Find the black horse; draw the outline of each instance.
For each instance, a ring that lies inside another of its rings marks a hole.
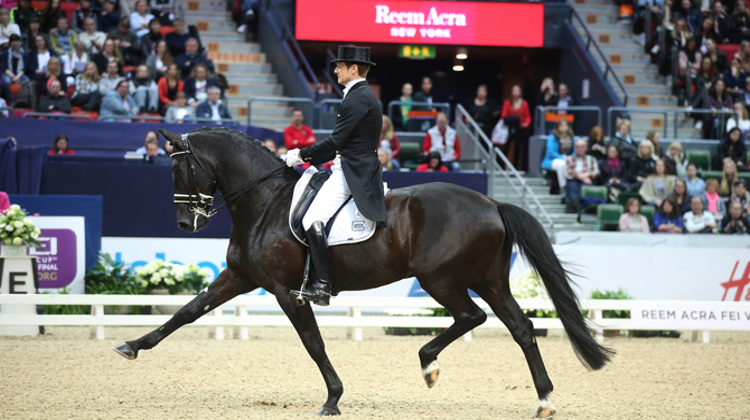
[[[569,283],[569,276],[558,259],[541,225],[525,211],[512,205],[500,203],[468,189],[448,184],[434,183],[392,190],[386,197],[388,228],[379,229],[367,242],[331,248],[331,279],[334,292],[371,289],[413,276],[417,278],[424,290],[452,314],[455,323],[420,349],[419,357],[427,387],[432,387],[438,378],[437,356],[446,346],[484,322],[488,316],[473,301],[469,294],[469,288],[483,298],[507,327],[525,354],[539,399],[536,416],[545,419],[556,412],[548,398],[553,388],[534,338],[532,322],[526,317],[509,290],[509,274],[512,248],[515,243],[542,279],[579,359],[589,369],[601,369],[614,353],[594,341]],[[182,136],[159,130],[173,146],[172,169],[176,194],[178,227],[194,233],[209,222],[211,197],[218,189],[223,192],[233,222],[226,267],[209,287],[182,308],[164,325],[140,338],[117,346],[115,350],[128,359],[135,359],[139,351],[150,349],[183,325],[190,323],[234,297],[261,287],[273,294],[294,326],[309,354],[319,367],[327,386],[328,397],[318,415],[340,415],[337,404],[343,392],[343,386],[328,358],[310,305],[299,306],[289,292],[301,287],[306,251],[290,232],[288,218],[293,188],[300,175],[287,167],[259,142],[239,132],[221,128],[203,128]]]

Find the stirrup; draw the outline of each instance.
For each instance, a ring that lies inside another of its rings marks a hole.
[[[320,289],[314,289],[318,293],[313,293],[306,290],[291,290],[289,294],[292,296],[296,296],[296,302],[301,306],[308,302],[314,303],[319,306],[329,306],[330,302],[331,294],[324,291]]]

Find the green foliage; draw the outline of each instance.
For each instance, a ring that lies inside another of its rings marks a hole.
[[[633,298],[627,294],[625,290],[619,287],[617,291],[606,291],[602,292],[595,288],[591,293],[590,299],[599,299],[606,300],[604,299],[621,300],[632,300]],[[603,310],[602,313],[603,318],[630,318],[630,311],[626,310]]]
[[[69,305],[45,305],[43,314],[48,315],[83,315],[91,313],[91,306]],[[69,294],[68,288],[64,288],[58,294]],[[51,294],[48,290],[41,293],[44,294]]]
[[[140,282],[136,281],[136,277],[131,268],[120,262],[114,262],[110,255],[106,253],[100,253],[98,263],[85,275],[85,294],[143,294],[145,289]]]

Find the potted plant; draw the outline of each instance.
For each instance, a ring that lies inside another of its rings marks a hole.
[[[195,264],[183,265],[166,262],[162,260],[157,260],[143,267],[138,273],[136,278],[141,287],[145,289],[145,293],[166,295],[168,294],[195,295],[209,284],[207,280],[208,273]],[[158,305],[157,308],[162,314],[174,314],[180,309],[180,305]]]
[[[0,218],[0,234],[1,254],[4,256],[24,256],[28,254],[27,250],[29,246],[41,246],[37,239],[41,233],[39,228],[35,226],[32,219],[25,217],[29,214],[18,205],[14,203]]]
[[[514,297],[520,299],[542,298],[549,299],[549,295],[540,281],[538,272],[530,270],[520,276],[510,280],[510,289]],[[557,318],[556,311],[537,309],[524,309],[523,311],[527,316],[539,318]],[[547,336],[547,329],[536,329],[535,327],[534,332],[535,336]]]
[[[614,299],[629,300],[633,298],[627,294],[626,290],[620,288],[616,291],[604,291],[602,292],[595,288],[591,293],[590,299]],[[630,318],[630,310],[602,310],[602,318]],[[604,330],[604,335],[609,337],[620,335],[620,330]]]
[[[105,253],[100,253],[98,263],[84,277],[86,294],[124,294],[131,295],[144,293],[145,289],[140,281],[137,281],[136,276],[132,269],[122,262],[115,262],[109,254]],[[150,306],[139,307],[123,306],[105,306],[105,313],[129,314],[130,313],[150,313]]]

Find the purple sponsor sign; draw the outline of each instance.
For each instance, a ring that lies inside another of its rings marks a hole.
[[[72,230],[66,229],[41,229],[41,234],[39,239],[41,247],[29,250],[31,255],[36,255],[37,259],[39,283],[39,288],[62,288],[71,284],[75,278],[77,267],[76,233]]]

